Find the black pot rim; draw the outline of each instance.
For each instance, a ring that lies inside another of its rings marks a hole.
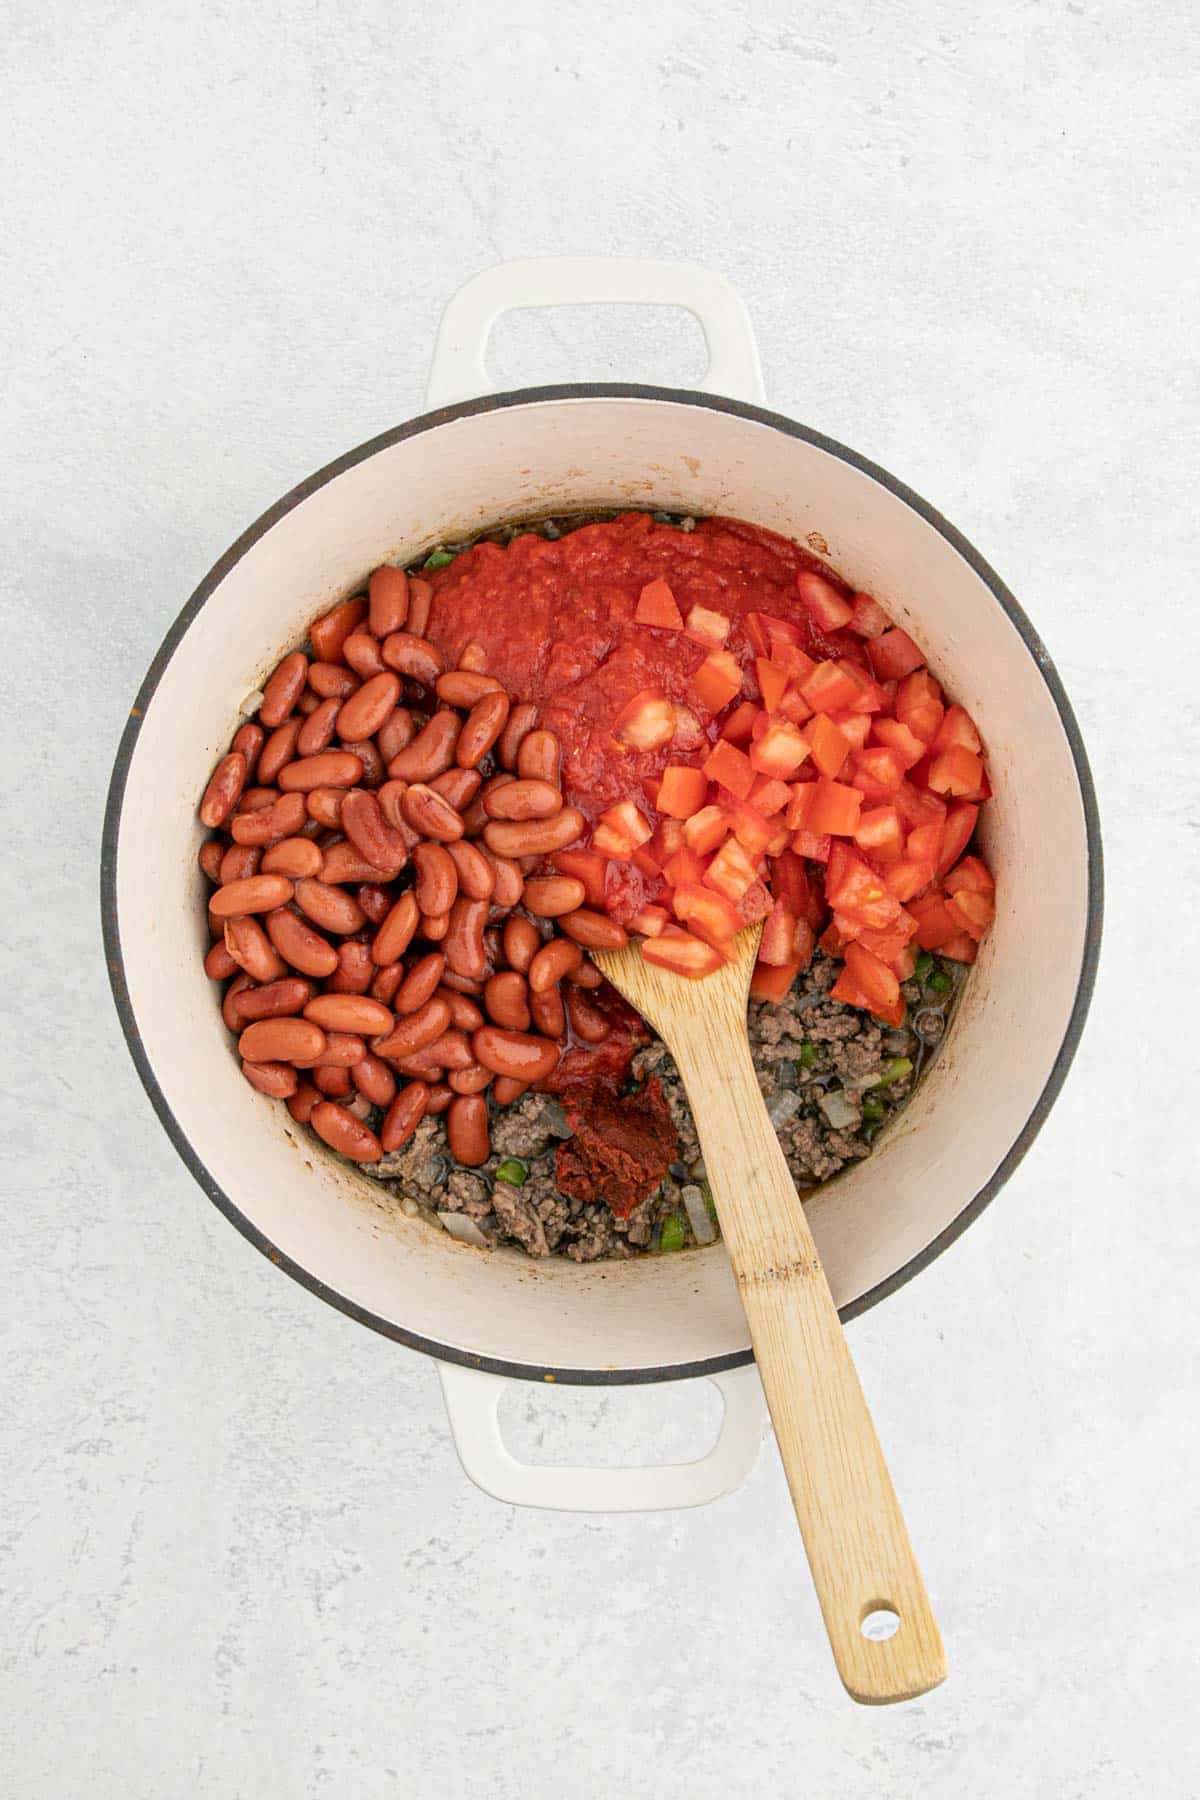
[[[1103,852],[1094,784],[1077,721],[1055,666],[1023,608],[976,548],[929,503],[877,464],[823,434],[760,406],[696,391],[639,384],[579,383],[523,388],[454,404],[416,417],[356,447],[309,476],[258,518],[209,570],[171,625],[140,687],[119,743],[108,794],[101,847],[102,928],[109,978],[122,1029],[140,1079],[163,1128],[195,1180],[224,1215],[269,1260],[323,1301],[385,1336],[435,1358],[513,1378],[581,1385],[627,1385],[709,1376],[753,1361],[753,1351],[636,1369],[547,1367],[476,1355],[407,1330],[348,1299],[286,1255],[244,1215],[203,1164],[174,1115],[147,1056],[127,989],[116,895],[117,846],[126,781],[143,718],[175,650],[205,602],[247,551],[289,512],[341,473],[392,445],[454,421],[522,405],[583,399],[639,399],[694,406],[751,420],[808,443],[844,461],[888,489],[948,541],[984,581],[1020,635],[1054,700],[1072,755],[1085,818],[1088,856],[1087,925],[1074,1003],[1064,1036],[1046,1083],[1022,1129],[994,1174],[939,1235],[892,1275],[840,1311],[844,1322],[859,1316],[902,1287],[938,1257],[977,1219],[1027,1153],[1054,1104],[1078,1047],[1093,993],[1103,921]]]

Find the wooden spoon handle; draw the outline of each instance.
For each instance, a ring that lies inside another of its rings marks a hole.
[[[943,1645],[882,1451],[803,1208],[760,1092],[748,1045],[741,1035],[720,1058],[678,1043],[676,1055],[696,1120],[707,1173],[751,1331],[755,1355],[835,1662],[848,1693],[862,1703],[885,1703],[912,1698],[936,1686],[947,1675]],[[895,1634],[881,1641],[863,1634],[863,1622],[880,1611],[898,1616]]]

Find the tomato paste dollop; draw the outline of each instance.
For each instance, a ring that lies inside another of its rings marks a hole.
[[[560,1145],[555,1156],[557,1189],[567,1197],[587,1201],[606,1199],[615,1217],[625,1220],[659,1187],[677,1153],[678,1139],[659,1080],[653,1079],[631,1094],[619,1096],[611,1090],[573,1089],[563,1105],[574,1136]]]

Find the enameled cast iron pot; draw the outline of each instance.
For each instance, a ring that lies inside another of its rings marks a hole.
[[[814,546],[857,587],[871,591],[926,649],[933,669],[981,726],[996,794],[985,811],[984,847],[998,878],[998,910],[948,1041],[915,1099],[869,1157],[820,1191],[807,1207],[835,1297],[847,1318],[870,1307],[932,1260],[977,1216],[1027,1150],[1054,1100],[1074,1052],[1089,1001],[1101,927],[1101,853],[1093,789],[1077,726],[1056,671],[1022,609],[977,552],[923,500],[855,453],[763,407],[757,353],[742,303],[722,279],[695,267],[570,258],[504,265],[475,278],[447,306],[436,348],[425,414],[344,455],[280,500],[218,561],[173,624],[136,698],[115,764],[103,842],[103,913],[111,980],[130,1049],[159,1118],[198,1182],[237,1228],[275,1263],[349,1316],[440,1359],[455,1436],[469,1474],[501,1498],[573,1508],[695,1504],[728,1489],[747,1471],[760,1441],[762,1409],[744,1318],[722,1248],[588,1266],[463,1247],[436,1228],[403,1215],[370,1179],[332,1157],[241,1079],[201,958],[207,944],[196,801],[249,693],[319,612],[363,587],[368,571],[510,519],[611,504],[742,517]],[[507,1455],[495,1419],[501,1376],[576,1383],[647,1382],[710,1375],[725,1389],[725,1423],[713,1453],[693,1464],[628,1471],[528,1469]],[[701,321],[711,358],[702,392],[599,383],[488,394],[482,356],[491,322],[506,308],[588,301],[682,304]]]

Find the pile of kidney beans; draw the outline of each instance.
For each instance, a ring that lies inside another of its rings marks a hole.
[[[450,1152],[463,1165],[479,1166],[490,1154],[488,1098],[504,1106],[555,1069],[570,1029],[585,1044],[603,1041],[610,1024],[586,993],[602,980],[583,950],[621,947],[627,934],[613,919],[584,907],[585,883],[569,875],[533,873],[543,856],[572,844],[586,827],[582,813],[562,801],[559,743],[485,671],[482,648],[469,644],[453,669],[425,636],[432,596],[429,583],[384,566],[370,577],[369,596],[341,603],[311,626],[311,648],[286,655],[265,684],[256,721],[241,725],[207,785],[198,814],[213,834],[200,849],[200,866],[213,886],[208,905],[212,936],[205,972],[226,985],[221,1008],[251,1086],[285,1101],[292,1115],[345,1157],[370,1163],[403,1145],[426,1114],[446,1113]],[[386,1109],[379,1135],[366,1123],[376,1107]]]

